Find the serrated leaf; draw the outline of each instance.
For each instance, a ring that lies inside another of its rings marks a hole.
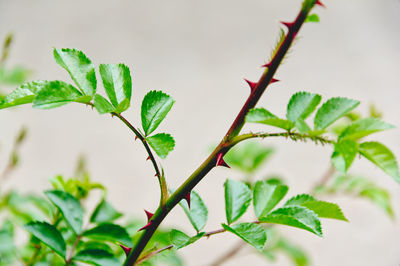
[[[320,221],[317,215],[312,211],[305,207],[299,206],[288,206],[277,209],[266,216],[259,218],[260,222],[280,224],[286,225],[303,229],[313,233],[319,236],[322,236],[322,231]]]
[[[97,93],[94,97],[94,106],[100,115],[101,114],[110,113],[115,111],[115,107],[106,99],[102,96],[98,94]]]
[[[400,184],[400,175],[398,165],[396,159],[394,155],[387,147],[382,144],[378,142],[364,142],[359,145],[359,150],[362,155],[384,171],[386,173],[392,177]]]
[[[69,73],[72,79],[83,94],[93,97],[96,91],[97,81],[96,82],[95,68],[90,60],[82,51],[71,49],[65,48],[67,49],[54,49],[53,53],[54,55],[55,61]]]
[[[316,200],[313,196],[306,194],[300,194],[293,197],[286,201],[287,202],[283,205],[286,206],[297,205],[301,205],[306,202],[312,201],[316,201]]]
[[[126,65],[122,64],[101,64],[99,67],[100,74],[102,79],[105,90],[113,106],[119,109],[119,113],[126,110],[129,106],[131,97],[132,85],[130,71]],[[119,104],[123,103],[123,105]]]
[[[288,120],[294,123],[299,123],[299,125],[303,125],[300,129],[299,127],[300,132],[305,132],[310,129],[305,129],[303,123],[305,123],[304,121],[317,107],[321,100],[321,96],[317,94],[313,94],[306,92],[298,92],[293,95],[290,100],[287,106],[287,112],[286,116]],[[305,130],[300,130],[304,128]]]
[[[186,201],[182,201],[178,204],[183,208],[191,223],[197,232],[198,232],[203,229],[206,224],[208,216],[208,210],[205,204],[201,198],[199,194],[194,191],[191,191],[190,200],[190,210]]]
[[[337,120],[345,115],[359,105],[360,102],[355,100],[339,97],[335,97],[337,98],[332,98],[325,102],[318,110],[314,119],[314,128],[317,130],[325,129],[326,128]]]
[[[240,143],[231,149],[230,149],[228,153],[224,156],[224,160],[226,161],[229,166],[235,167],[242,171],[249,173],[255,172],[261,165],[267,161],[274,152],[274,148],[264,146],[257,142],[251,141]]]
[[[146,137],[146,140],[152,148],[160,158],[165,159],[168,154],[174,149],[175,145],[175,141],[171,135],[169,134],[163,133],[159,133],[149,137]]]
[[[59,209],[67,223],[70,227],[76,234],[80,234],[82,232],[83,218],[83,209],[79,201],[69,193],[59,190],[53,190],[51,191],[46,191],[45,194],[54,205]]]
[[[142,126],[146,136],[152,133],[159,125],[163,120],[172,107],[175,101],[168,95],[160,91],[151,91],[147,93],[142,102],[141,109],[141,114]]]
[[[100,249],[86,249],[78,252],[73,258],[74,261],[79,261],[94,265],[103,266],[103,265],[112,266],[119,266],[122,264],[117,260],[119,259],[115,258],[113,254],[108,252],[108,251]]]
[[[254,210],[257,218],[267,215],[281,200],[286,194],[289,188],[285,185],[273,185],[269,184],[265,181],[256,181],[253,191],[253,198]]]
[[[313,22],[316,23],[320,22],[319,16],[318,15],[314,13],[315,14],[309,14],[305,20],[305,23],[309,22]]]
[[[357,140],[374,133],[377,132],[394,128],[394,126],[381,120],[377,118],[369,117],[370,118],[366,118],[360,119],[355,121],[344,129],[341,133],[339,137],[339,140],[344,139]]]
[[[267,236],[265,231],[260,225],[253,223],[238,223],[240,224],[235,224],[231,226],[225,225],[227,224],[222,224],[223,228],[232,233],[238,236],[246,242],[248,243],[257,249],[261,251],[263,248],[267,239]]]
[[[96,207],[92,214],[90,218],[90,222],[93,223],[98,223],[111,222],[117,219],[122,216],[122,213],[116,211],[114,207],[109,203],[105,200],[102,200]]]
[[[170,233],[170,238],[173,245],[178,249],[182,248],[191,244],[195,242],[205,235],[204,234],[204,232],[200,233],[193,237],[191,237],[187,235],[181,231],[174,229],[172,229]]]
[[[345,139],[347,140],[342,140],[337,143],[334,144],[335,149],[334,150],[331,157],[332,163],[339,172],[345,173],[351,165],[353,162],[355,158],[358,153],[358,143],[352,140],[349,140]]]
[[[17,88],[11,93],[4,98],[0,103],[0,109],[11,107],[24,104],[31,103],[35,100],[34,99],[38,93],[49,81],[33,81],[24,84]]]
[[[291,121],[279,118],[267,110],[263,108],[254,108],[256,109],[251,109],[246,116],[245,119],[246,122],[259,123],[268,125],[280,128],[287,130],[289,130],[294,127],[294,125]]]
[[[61,234],[56,227],[45,222],[41,222],[35,221],[37,222],[31,222],[25,225],[24,228],[33,235],[46,245],[53,250],[63,258],[65,258],[66,254],[66,244]]]
[[[86,231],[82,234],[85,237],[96,240],[103,241],[109,241],[115,243],[117,242],[124,245],[124,246],[131,247],[133,246],[130,236],[124,228],[118,225],[109,223],[104,223]]]
[[[301,194],[293,197],[286,202],[284,206],[302,206],[307,208],[311,210],[316,213],[319,218],[328,218],[346,221],[349,221],[345,217],[339,206],[336,204],[324,201],[320,201],[311,196],[307,194]]]
[[[58,107],[62,106],[71,102],[86,102],[91,100],[82,95],[81,92],[71,85],[61,81],[51,81],[46,83],[38,93],[33,101],[33,107],[40,109],[49,109]]]
[[[226,216],[228,224],[230,224],[238,219],[245,213],[247,209],[250,204],[252,196],[251,191],[247,185],[239,181],[231,180],[232,179],[227,179],[224,185],[225,191],[225,206]]]

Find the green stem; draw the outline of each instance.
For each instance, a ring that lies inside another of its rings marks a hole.
[[[131,251],[126,260],[124,265],[133,265],[137,260],[152,236],[160,224],[168,214],[172,208],[180,202],[203,178],[216,165],[217,157],[220,153],[225,154],[232,146],[228,144],[230,140],[238,135],[244,124],[245,117],[249,110],[255,106],[268,86],[271,82],[275,73],[289,49],[312,7],[315,5],[315,0],[310,4],[304,4],[301,10],[290,28],[271,61],[268,68],[263,74],[256,85],[252,90],[250,95],[226,134],[220,143],[209,156],[168,199],[165,206],[160,206],[156,211],[150,221],[150,225],[142,232]],[[304,0],[309,2],[311,0]]]

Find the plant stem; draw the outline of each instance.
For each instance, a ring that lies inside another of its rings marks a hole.
[[[77,235],[73,244],[71,248],[69,256],[66,260],[66,264],[65,265],[67,266],[71,264],[75,249],[77,246],[79,242],[82,237],[82,235]]]
[[[268,86],[271,82],[275,73],[289,49],[302,25],[317,0],[311,1],[311,4],[303,4],[301,9],[292,25],[289,29],[283,41],[269,64],[268,68],[264,72],[256,85],[252,90],[250,95],[226,134],[220,143],[209,156],[167,200],[165,205],[159,206],[150,221],[150,224],[139,237],[126,260],[124,265],[133,265],[137,260],[158,227],[173,207],[179,203],[203,178],[216,165],[217,157],[220,153],[224,154],[233,146],[226,146],[231,139],[239,134],[244,124],[245,117],[249,110],[255,106]],[[311,0],[304,0],[309,2]]]
[[[231,248],[228,252],[224,254],[220,257],[214,262],[209,265],[212,266],[216,266],[220,265],[224,262],[230,259],[238,253],[242,248],[246,246],[246,242],[242,241],[239,241],[236,245]]]

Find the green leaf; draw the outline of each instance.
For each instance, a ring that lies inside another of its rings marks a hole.
[[[316,23],[320,22],[319,16],[318,15],[314,13],[315,14],[309,14],[306,19],[305,22],[305,23],[309,22],[313,22]]]
[[[316,213],[319,218],[328,218],[346,221],[349,221],[345,217],[339,206],[336,204],[324,201],[319,201],[313,197],[307,194],[301,194],[293,197],[286,202],[284,206],[302,206],[307,208],[311,210]]]
[[[305,252],[299,247],[281,238],[278,242],[276,246],[277,249],[281,250],[285,253],[292,259],[296,266],[305,266],[309,265],[309,260]]]
[[[152,133],[159,125],[163,120],[172,107],[175,101],[168,95],[160,91],[151,91],[147,93],[142,102],[141,109],[141,114],[142,126],[146,136]]]
[[[353,162],[358,152],[358,143],[352,140],[342,140],[337,143],[334,144],[335,148],[333,153],[331,157],[332,163],[339,172],[345,173],[351,165]]]
[[[370,118],[365,118],[357,120],[345,128],[341,133],[339,137],[339,140],[344,139],[357,140],[374,133],[377,132],[394,128],[394,126],[383,121],[377,118],[369,117]]]
[[[400,183],[400,177],[398,165],[396,159],[394,155],[387,147],[382,144],[378,142],[364,142],[359,145],[359,150],[362,155],[384,171],[386,173],[392,177],[398,182]]]
[[[76,234],[80,234],[82,230],[83,220],[83,209],[79,201],[74,197],[70,194],[66,192],[58,190],[54,190],[50,191],[46,191],[45,194],[54,205],[59,209],[67,223]]]
[[[306,194],[300,194],[293,197],[286,201],[287,202],[283,205],[286,206],[297,205],[301,205],[306,202],[312,201],[316,201],[316,199],[310,195]]]
[[[347,219],[338,205],[336,204],[324,201],[311,201],[301,204],[301,205],[313,211],[321,218],[327,218],[348,221]]]
[[[66,254],[66,244],[60,232],[54,226],[49,224],[45,222],[41,222],[35,221],[37,222],[30,222],[23,227],[34,236],[62,257],[65,258]]]
[[[6,68],[2,66],[0,66],[0,84],[15,85],[20,85],[28,80],[28,78],[31,74],[30,70],[22,66],[16,66],[10,68]]]
[[[245,212],[250,204],[251,200],[251,191],[247,185],[239,181],[227,179],[224,185],[225,189],[225,204],[226,216],[228,224],[230,224],[240,218]]]
[[[87,102],[88,99],[87,96],[82,96],[81,92],[71,85],[61,81],[51,81],[46,83],[38,93],[35,98],[33,102],[33,107],[40,109],[49,109],[59,107],[71,102]]]
[[[131,247],[133,246],[131,239],[129,235],[126,230],[122,227],[121,226],[109,223],[104,223],[99,225],[94,228],[88,230],[83,233],[83,236],[87,237],[91,239],[102,241],[109,241],[113,243],[117,242],[124,245],[124,246]]]
[[[152,148],[157,154],[160,158],[165,159],[168,154],[174,149],[175,145],[175,141],[171,135],[169,134],[163,133],[159,133],[149,137],[146,137],[146,140]]]
[[[103,266],[103,265],[112,266],[119,266],[122,264],[118,261],[117,257],[116,259],[113,254],[108,252],[108,251],[100,249],[87,249],[85,250],[79,251],[73,258],[74,261],[79,261],[87,263],[94,265]]]
[[[227,163],[229,165],[247,173],[252,173],[256,171],[262,164],[268,160],[273,153],[274,149],[270,147],[263,146],[259,142],[251,141],[246,141],[235,146],[231,149],[229,151],[224,157],[224,159]]]
[[[118,107],[124,100],[125,102],[123,108],[119,108],[121,112],[125,110],[129,107],[131,97],[132,85],[130,71],[126,65],[122,64],[101,64],[99,67],[100,74],[102,79],[105,90],[111,102],[114,107]]]
[[[336,97],[337,98],[332,98],[325,102],[318,110],[314,119],[314,128],[317,130],[325,129],[334,122],[345,115],[359,105],[360,102],[358,101],[346,98]]]
[[[53,53],[56,63],[68,71],[72,79],[83,94],[93,97],[96,91],[97,81],[96,82],[95,68],[90,59],[82,52],[78,50],[72,49],[54,49]]]
[[[257,218],[267,215],[281,200],[286,194],[289,188],[285,185],[273,185],[269,184],[265,181],[256,181],[253,192],[253,198],[254,210]]]
[[[38,93],[49,81],[33,81],[22,85],[14,90],[13,92],[6,96],[0,104],[0,109],[11,107],[24,104],[31,103],[35,100],[34,99]]]
[[[301,123],[299,124],[305,123],[304,121],[317,107],[321,100],[321,96],[317,94],[313,94],[305,92],[298,92],[292,96],[287,106],[287,112],[286,116],[288,120],[294,123]],[[304,131],[299,129],[301,133]]]
[[[232,233],[238,236],[251,245],[257,249],[261,251],[263,248],[267,239],[266,233],[265,231],[260,225],[252,223],[241,223],[230,226],[226,225],[227,224],[222,224],[223,228]]]
[[[206,224],[208,216],[208,210],[205,204],[201,198],[199,194],[198,195],[195,191],[191,191],[190,200],[191,206],[189,211],[188,205],[186,201],[182,201],[178,204],[183,208],[191,223],[197,232],[198,232],[203,229]]]
[[[115,107],[106,99],[102,96],[98,94],[97,93],[94,97],[94,106],[100,115],[101,114],[110,113],[115,111]]]
[[[178,230],[174,229],[172,229],[170,233],[170,238],[173,245],[178,249],[182,248],[191,244],[195,242],[205,235],[204,234],[204,232],[200,233],[193,237],[190,237],[184,233]]]
[[[111,222],[117,219],[123,215],[119,212],[115,210],[113,206],[105,200],[103,199],[97,206],[94,211],[90,218],[90,222],[93,223],[98,223]]]
[[[370,186],[366,188],[365,188],[359,192],[359,195],[365,198],[366,198],[386,212],[389,217],[394,218],[394,214],[390,198],[390,193],[385,189],[377,187]]]
[[[303,229],[311,232],[319,236],[322,236],[322,231],[320,221],[317,215],[312,211],[305,207],[299,206],[286,206],[288,207],[283,207],[276,210],[272,212],[266,216],[259,218],[260,222],[280,224],[286,225]]]
[[[258,108],[254,109],[251,109],[246,116],[245,119],[246,122],[259,123],[268,125],[280,128],[287,130],[289,130],[294,127],[294,124],[290,121],[282,119],[279,118],[271,113],[267,110],[263,108]]]

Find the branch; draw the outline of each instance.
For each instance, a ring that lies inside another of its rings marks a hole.
[[[180,202],[216,165],[218,156],[224,155],[233,146],[229,146],[229,141],[234,137],[238,135],[244,124],[244,120],[249,110],[255,106],[268,86],[273,80],[274,75],[293,42],[296,36],[312,8],[316,3],[317,0],[305,0],[300,11],[297,16],[294,22],[284,24],[288,27],[288,31],[283,41],[269,63],[265,65],[267,68],[262,75],[258,82],[252,88],[250,95],[226,134],[220,143],[209,156],[167,200],[165,206],[161,206],[157,209],[146,228],[141,234],[135,244],[125,261],[125,265],[133,265],[137,260],[152,236],[160,224],[168,214],[172,208]]]

